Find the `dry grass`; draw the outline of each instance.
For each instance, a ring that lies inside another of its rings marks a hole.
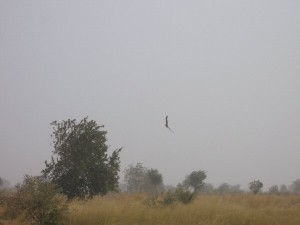
[[[69,221],[71,225],[300,225],[300,196],[293,196],[289,195],[285,196],[257,195],[246,194],[232,195],[203,195],[199,196],[191,203],[186,205],[178,203],[170,206],[165,206],[161,205],[154,207],[149,206],[144,203],[147,196],[140,194],[129,195],[125,194],[120,194],[94,198],[87,201],[74,201],[69,204],[70,211],[69,216]],[[17,221],[8,221],[0,219],[0,224],[9,225],[19,225],[24,224]]]
[[[167,206],[149,207],[142,202],[146,197],[142,195],[121,195],[99,197],[89,201],[83,202],[74,201],[70,205],[70,224],[75,225],[171,225],[228,225],[300,225],[300,196],[293,196],[245,195],[247,194],[222,196],[220,195],[204,195],[197,198],[191,203],[186,205],[178,204]]]

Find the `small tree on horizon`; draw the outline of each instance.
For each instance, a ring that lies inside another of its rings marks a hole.
[[[157,169],[151,169],[147,171],[147,175],[152,185],[153,185],[155,189],[155,193],[156,195],[158,191],[157,189],[158,185],[161,185],[163,181],[163,177],[162,176]]]
[[[272,194],[279,194],[279,189],[277,185],[274,185],[269,188],[269,193]]]
[[[263,186],[263,183],[262,182],[258,180],[255,180],[249,183],[249,189],[255,194],[259,193],[261,190]]]
[[[284,184],[281,185],[279,190],[280,194],[288,194],[289,192],[287,186]]]
[[[194,193],[195,192],[201,191],[200,190],[204,184],[204,182],[203,182],[206,178],[206,172],[202,170],[198,170],[200,171],[194,171],[189,175],[185,178],[184,183],[183,181],[184,186],[188,186],[193,188],[194,189]]]
[[[147,169],[141,164],[143,163],[137,163],[134,167],[131,163],[128,167],[124,172],[125,173],[124,180],[127,187],[127,190],[130,192],[143,192],[144,190],[146,173]]]
[[[157,194],[159,191],[163,189],[163,178],[162,176],[157,169],[148,169],[141,164],[143,163],[137,163],[134,167],[131,163],[126,170],[124,170],[125,175],[124,178],[125,183],[129,192],[142,192],[153,193]]]
[[[239,193],[243,192],[240,187],[240,185],[231,185],[227,183],[223,183],[217,188],[216,188],[215,192],[221,194],[225,194],[232,193],[230,194]]]
[[[292,192],[296,194],[300,194],[300,178],[294,181],[293,182],[290,188]]]
[[[212,184],[208,183],[204,183],[204,184],[201,189],[200,192],[203,193],[210,194],[214,192],[214,186]]]

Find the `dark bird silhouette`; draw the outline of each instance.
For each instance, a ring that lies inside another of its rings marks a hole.
[[[169,129],[172,133],[174,133],[172,129],[169,127],[168,122],[168,116],[166,116],[165,121],[165,127]]]

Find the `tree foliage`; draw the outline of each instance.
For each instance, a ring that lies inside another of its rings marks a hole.
[[[46,168],[42,171],[43,175],[61,187],[63,191],[69,198],[78,197],[83,197],[87,196],[91,197],[97,194],[105,194],[109,191],[114,191],[118,186],[118,174],[120,166],[119,154],[122,148],[113,151],[110,158],[107,153],[108,149],[106,135],[107,131],[101,130],[104,126],[98,126],[94,120],[90,120],[86,117],[78,123],[74,120],[68,120],[60,122],[55,121],[50,124],[53,126],[53,132],[52,136],[54,148],[51,163],[45,162]]]
[[[300,179],[296,179],[298,180],[293,181],[292,187],[291,188],[293,193],[300,194]]]
[[[263,183],[262,182],[258,180],[255,180],[249,183],[249,189],[255,194],[259,193],[261,190],[263,186]]]
[[[272,194],[279,194],[279,189],[277,185],[274,185],[269,188],[269,193]]]
[[[228,194],[240,193],[243,191],[240,189],[240,185],[231,185],[227,183],[222,183],[216,190],[217,193],[224,194]]]
[[[147,171],[147,175],[153,185],[156,186],[162,183],[163,179],[161,174],[159,173],[157,169],[151,169]]]
[[[195,197],[195,192],[196,191],[192,192],[188,189],[183,187],[184,186],[178,185],[176,189],[175,194],[177,201],[181,202],[185,204],[190,203]]]
[[[143,163],[138,163],[134,166],[130,164],[126,170],[125,168],[125,175],[124,180],[127,186],[127,190],[130,192],[140,192],[157,193],[160,187],[162,186],[163,182],[163,178],[162,176],[157,169],[148,169],[141,164]]]
[[[287,186],[283,184],[281,185],[279,190],[280,194],[287,194],[289,192]]]
[[[130,192],[142,192],[144,191],[147,167],[146,169],[142,164],[143,163],[137,163],[135,166],[131,165],[129,165],[127,169],[126,168],[124,172],[125,174],[124,180],[127,186],[127,190]]]
[[[147,176],[149,180],[154,187],[155,191],[155,194],[158,194],[158,188],[157,190],[158,185],[161,185],[163,181],[163,177],[162,176],[157,169],[151,169],[147,171]]]
[[[208,183],[204,183],[204,184],[201,189],[200,191],[201,193],[210,194],[214,192],[214,186],[212,184]]]
[[[202,170],[198,170],[200,171],[194,171],[189,175],[186,177],[183,183],[185,186],[189,186],[193,188],[194,190],[194,192],[200,191],[201,188],[204,184],[203,180],[204,181],[206,178],[206,172]]]

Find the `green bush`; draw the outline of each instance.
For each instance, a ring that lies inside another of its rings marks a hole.
[[[162,203],[165,205],[171,205],[176,202],[176,196],[174,192],[170,191],[168,191],[168,193],[167,191],[163,197],[163,199]]]
[[[58,188],[52,183],[47,181],[41,177],[35,177],[26,175],[22,184],[17,187],[17,191],[14,206],[21,210],[27,220],[31,221],[31,224],[44,225],[48,225],[65,224],[66,222],[68,208],[66,202],[66,198],[59,194]]]
[[[180,186],[178,187],[177,187],[175,191],[170,191],[166,192],[163,196],[162,202],[161,203],[165,205],[171,205],[177,202],[182,202],[180,203],[186,204],[190,203],[194,198],[196,194],[188,189]]]
[[[156,207],[160,206],[161,202],[159,200],[156,196],[149,196],[151,197],[147,197],[143,202],[143,204],[144,204],[150,207]]]
[[[177,187],[175,192],[176,198],[179,202],[181,202],[185,204],[189,203],[194,199],[195,195],[195,193],[190,191],[191,190],[181,187]]]
[[[143,205],[144,204],[151,207],[164,206],[162,205],[169,206],[175,203],[180,203],[187,204],[189,203],[195,198],[196,194],[196,193],[184,187],[180,186],[179,186],[174,190],[176,191],[170,191],[172,190],[167,191],[167,192],[160,196],[151,196],[147,198],[143,201]]]

